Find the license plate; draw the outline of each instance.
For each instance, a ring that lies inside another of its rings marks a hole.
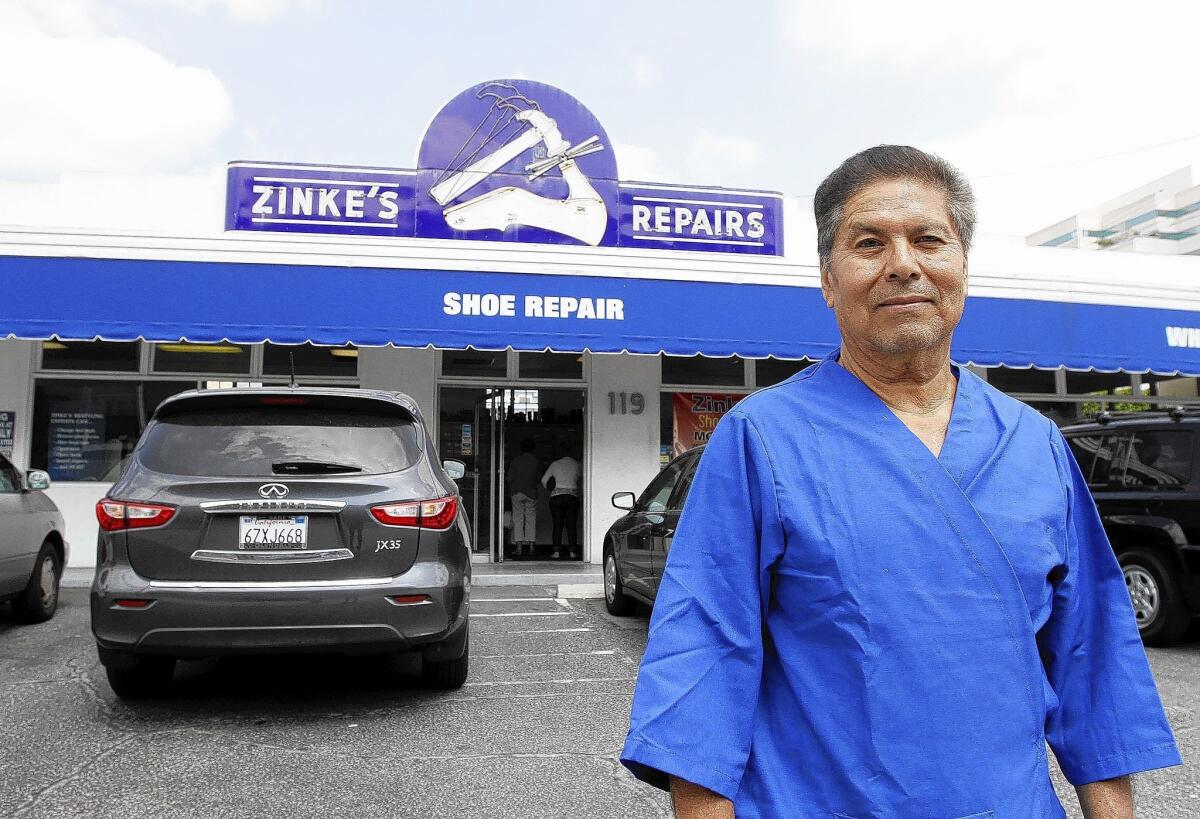
[[[280,517],[240,516],[238,546],[239,550],[286,550],[307,548],[307,536],[308,516],[298,516]]]

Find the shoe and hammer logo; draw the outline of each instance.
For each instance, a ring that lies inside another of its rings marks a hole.
[[[268,499],[281,499],[289,494],[289,489],[286,485],[279,483],[269,483],[261,486],[258,491],[261,497]]]

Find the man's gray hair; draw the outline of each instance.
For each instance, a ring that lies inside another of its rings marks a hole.
[[[942,158],[910,146],[894,145],[879,145],[860,152],[848,158],[819,185],[814,198],[814,212],[818,235],[818,251],[822,267],[828,264],[836,232],[844,217],[844,206],[849,199],[872,183],[884,180],[911,179],[939,187],[946,195],[948,214],[965,251],[969,251],[972,243],[976,218],[974,194],[964,176],[953,166]]]

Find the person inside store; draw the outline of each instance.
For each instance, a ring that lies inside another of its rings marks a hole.
[[[580,557],[578,545],[578,515],[580,503],[581,462],[569,450],[550,465],[542,477],[541,482],[550,492],[549,501],[552,519],[552,528],[553,560],[562,557],[562,544],[564,529],[569,547],[568,557],[575,559]]]
[[[511,541],[515,548],[515,556],[533,555],[536,538],[539,477],[542,471],[542,464],[535,454],[536,444],[532,438],[524,438],[521,443],[521,451],[510,463],[505,478],[511,503],[512,526]]]
[[[748,396],[721,419],[700,461],[658,590],[622,760],[638,778],[670,790],[678,817],[1063,817],[1046,761],[1048,743],[1088,819],[1127,819],[1133,815],[1130,774],[1182,763],[1139,638],[1122,575],[1085,482],[1057,426],[950,360],[951,337],[964,312],[975,213],[973,194],[960,172],[938,157],[907,146],[877,146],[848,158],[819,186],[814,201],[822,294],[841,332],[841,346],[791,379]]]

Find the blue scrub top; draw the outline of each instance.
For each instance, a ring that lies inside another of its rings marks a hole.
[[[1050,421],[961,368],[946,442],[938,458],[833,354],[787,381],[747,397],[722,419],[702,457],[660,584],[622,760],[637,777],[663,788],[672,774],[734,800],[737,817],[919,817],[923,819],[1064,817],[1049,778],[1046,742],[1074,785],[1182,763],[1139,639],[1124,581],[1086,484],[1058,428]]]

